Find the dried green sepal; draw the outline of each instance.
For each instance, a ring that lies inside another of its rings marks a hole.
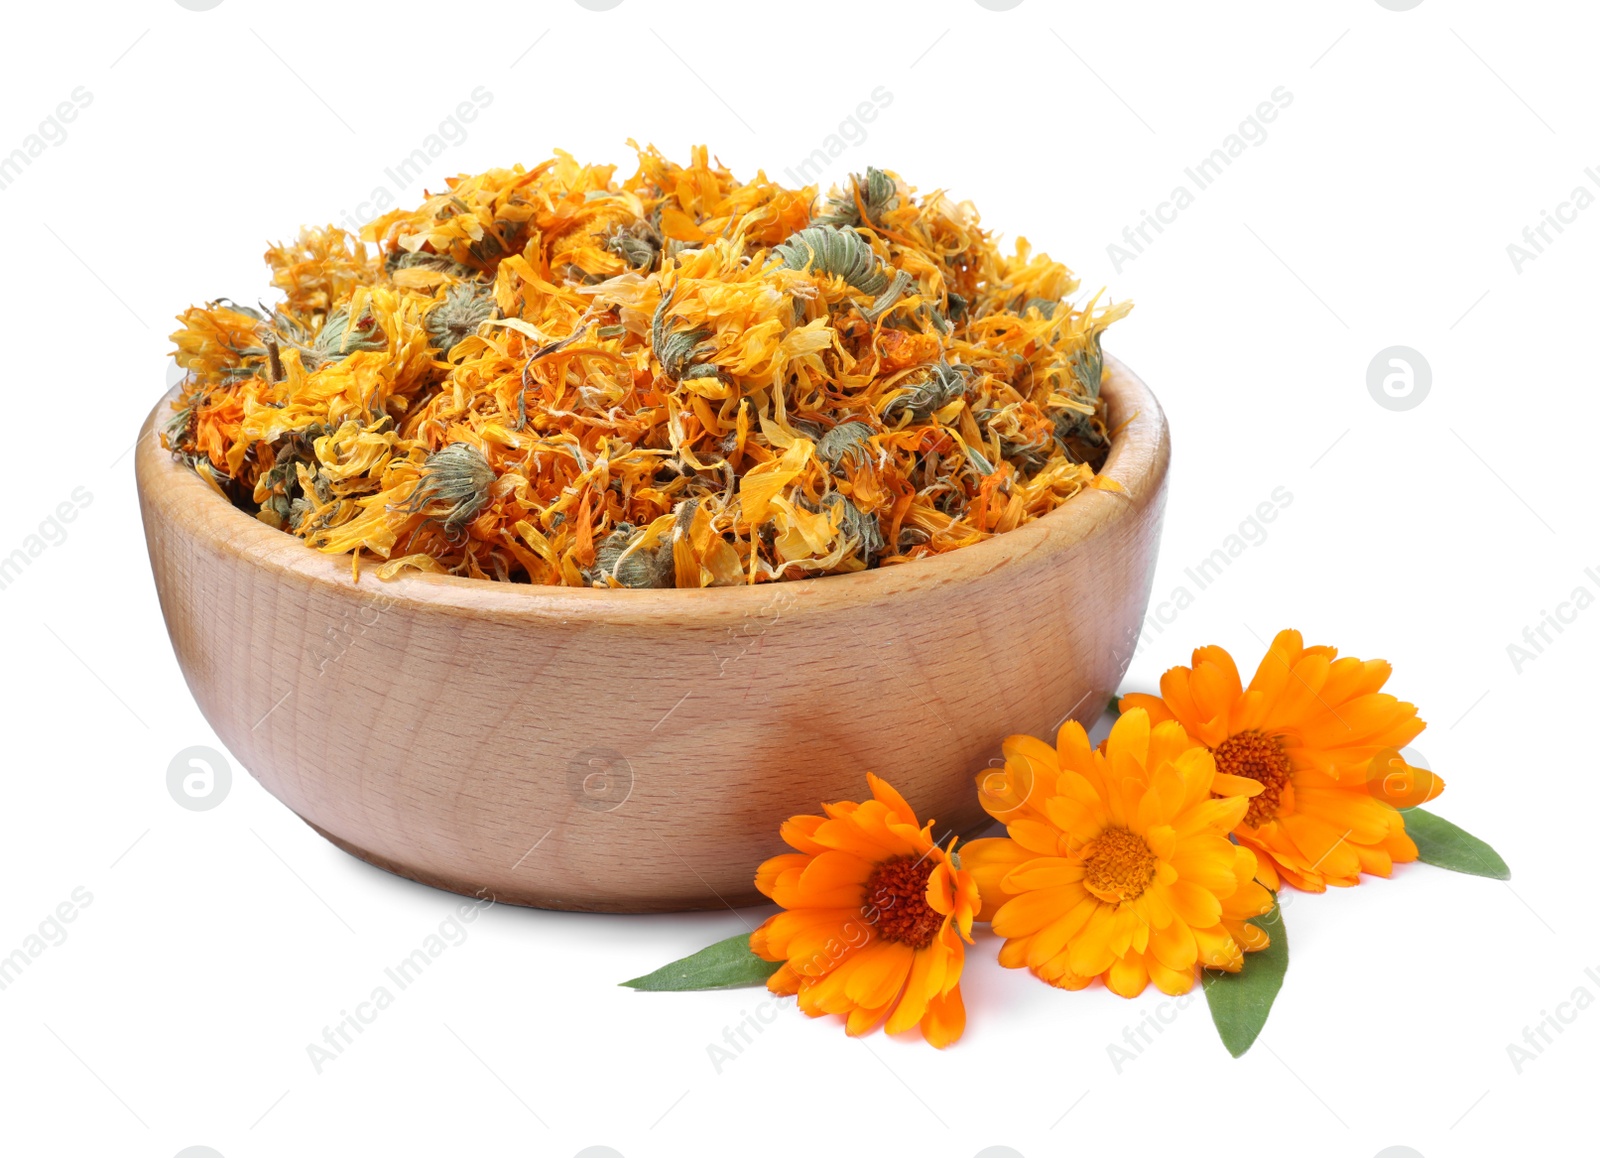
[[[842,512],[840,526],[847,538],[857,540],[862,559],[870,566],[877,554],[883,550],[885,542],[877,515],[863,511],[852,499],[834,493],[824,500],[828,507],[839,507]]]
[[[1087,336],[1082,346],[1070,356],[1069,365],[1075,381],[1086,398],[1093,400],[1099,399],[1103,371],[1103,356],[1100,330],[1093,330]]]
[[[456,442],[429,455],[422,469],[422,476],[407,502],[395,508],[411,515],[442,503],[447,509],[431,517],[441,523],[449,534],[458,534],[482,509],[489,497],[489,489],[496,477],[492,467],[482,453],[470,443]]]
[[[979,474],[986,476],[993,474],[996,468],[976,447],[968,446],[964,449],[970,463]]]
[[[1081,407],[1066,407],[1055,415],[1056,437],[1070,456],[1082,461],[1093,456],[1106,445],[1106,440],[1094,419],[1095,404],[1099,398],[1104,367],[1100,330],[1092,330],[1085,337],[1081,345],[1068,356],[1067,367],[1077,394],[1084,400]]]
[[[798,231],[773,250],[787,268],[839,277],[855,290],[876,297],[871,307],[862,313],[870,320],[874,320],[897,301],[913,280],[904,271],[894,270],[892,278],[887,267],[858,232],[829,225],[812,225]]]
[[[192,436],[192,428],[195,418],[195,410],[193,406],[185,406],[176,410],[162,426],[161,432],[167,446],[176,451],[189,442]]]
[[[604,243],[607,250],[621,257],[631,268],[640,272],[650,272],[659,268],[663,247],[663,237],[651,222],[640,220],[625,226],[619,226],[606,233]]]
[[[533,350],[526,360],[521,371],[521,389],[518,394],[518,412],[514,429],[521,430],[525,428],[527,419],[526,404],[528,390],[534,389],[530,375],[531,367],[537,362],[566,348],[585,334],[588,329],[588,322],[582,322],[566,337],[546,344]]]
[[[310,509],[310,504],[304,498],[299,467],[304,464],[311,472],[312,486],[317,499],[326,505],[333,497],[331,483],[320,469],[314,447],[315,440],[328,432],[324,424],[313,424],[303,429],[285,434],[275,448],[273,462],[256,483],[256,494],[266,492],[268,497],[261,501],[263,509],[273,508],[281,522],[291,528],[297,528],[300,521]]]
[[[883,416],[886,423],[895,424],[903,414],[909,414],[914,422],[925,422],[933,414],[964,394],[967,386],[966,367],[960,365],[952,366],[942,361],[915,372],[900,384],[907,389],[884,409]]]
[[[611,574],[619,560],[639,531],[631,523],[623,522],[617,524],[611,531],[595,543],[595,563],[585,571],[585,578],[591,585],[597,583],[603,585],[603,577]]]
[[[441,272],[461,280],[469,280],[475,276],[475,271],[445,255],[420,251],[413,252],[398,251],[387,254],[384,260],[384,271],[391,277],[396,271],[406,269],[426,269]]]
[[[299,351],[302,363],[307,371],[314,372],[355,352],[387,349],[388,338],[368,309],[352,324],[347,307],[341,306],[333,311],[314,331],[298,318],[282,311],[274,311],[272,328],[264,333],[265,346],[263,353],[271,360],[275,382],[282,377],[275,339]]]
[[[430,341],[439,350],[441,358],[447,356],[458,342],[476,332],[479,325],[494,316],[496,309],[492,287],[476,280],[460,282],[447,288],[443,301],[433,307],[425,316],[424,325]]]
[[[352,322],[347,309],[341,307],[333,311],[319,330],[311,345],[314,364],[308,363],[308,368],[313,369],[325,363],[335,361],[361,350],[383,350],[388,346],[387,338],[370,311],[364,311],[361,317]]]
[[[215,367],[213,372],[223,385],[229,385],[258,375],[262,361],[268,358],[271,332],[266,312],[240,304],[225,296],[207,302],[205,307],[208,311],[223,308],[250,318],[259,323],[256,333],[262,340],[261,344],[239,347],[231,344],[227,346],[238,358],[237,364]]]
[[[865,207],[868,224],[877,225],[884,213],[898,207],[898,198],[894,180],[884,172],[869,166],[864,175],[850,174],[850,188],[841,196],[827,198],[827,212],[814,217],[815,224],[852,227],[862,225],[861,206]],[[857,205],[857,192],[861,203]]]
[[[583,573],[590,583],[605,586],[608,577],[626,588],[665,588],[674,586],[674,566],[671,542],[664,539],[651,548],[636,547],[646,532],[628,523],[620,523],[597,543],[595,564]]]
[[[823,460],[836,467],[842,463],[856,465],[864,464],[869,454],[867,442],[874,434],[873,428],[865,422],[849,421],[838,424],[823,435],[817,445],[817,453]]]
[[[662,297],[653,315],[651,328],[652,344],[656,357],[667,377],[675,381],[723,377],[722,369],[701,359],[712,351],[703,343],[711,336],[711,331],[703,328],[672,330],[666,329],[666,314],[675,295],[675,288]]]

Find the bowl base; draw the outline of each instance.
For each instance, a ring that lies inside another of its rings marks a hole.
[[[299,816],[307,825],[337,848],[373,866],[400,877],[434,888],[474,898],[486,898],[495,902],[545,910],[625,914],[702,911],[771,905],[770,900],[756,891],[707,900],[699,895],[674,898],[614,902],[556,895],[530,890],[496,890],[416,869],[371,852],[344,840],[304,817]]]

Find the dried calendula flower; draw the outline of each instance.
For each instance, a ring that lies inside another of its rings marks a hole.
[[[713,335],[709,328],[670,330],[666,322],[667,312],[673,302],[671,292],[663,296],[652,317],[651,330],[651,344],[663,372],[674,381],[698,378],[720,378],[723,372],[714,364],[701,360],[708,352],[708,348],[702,344]]]
[[[871,168],[830,190],[784,188],[761,174],[743,183],[698,147],[684,166],[637,145],[638,168],[630,178],[561,153],[542,163],[452,178],[415,208],[391,210],[354,236],[336,228],[308,229],[266,254],[279,303],[257,310],[222,299],[183,312],[174,341],[186,378],[163,436],[170,449],[236,503],[323,551],[385,561],[380,576],[411,568],[525,583],[636,588],[766,582],[897,564],[961,548],[1044,515],[1083,489],[1111,485],[1095,474],[1107,453],[1100,334],[1130,307],[1071,302],[1079,287],[1071,271],[1019,241],[1007,255],[981,227],[972,205],[917,191],[890,170]]]
[[[849,189],[842,195],[836,193],[828,198],[826,211],[815,219],[819,225],[858,226],[865,220],[868,224],[875,224],[884,212],[897,206],[898,196],[894,178],[885,172],[869,166],[864,176],[850,178]]]
[[[493,467],[476,447],[466,443],[453,443],[429,456],[424,464],[420,481],[402,510],[408,514],[444,508],[433,516],[449,533],[456,534],[480,512],[488,500],[490,488],[496,477]]]
[[[850,287],[875,298],[870,308],[861,312],[867,320],[874,320],[902,295],[911,282],[910,276],[903,271],[895,270],[892,277],[860,232],[831,225],[816,225],[800,231],[774,251],[788,268],[837,276]]]
[[[425,326],[430,342],[439,349],[441,356],[447,356],[460,340],[476,332],[479,325],[493,316],[495,305],[491,288],[481,283],[468,281],[450,286],[445,292],[443,300],[426,314]]]

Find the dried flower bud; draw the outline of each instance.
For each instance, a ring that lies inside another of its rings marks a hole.
[[[663,238],[655,226],[646,221],[639,221],[630,226],[617,226],[605,235],[605,249],[623,258],[631,268],[643,272],[651,272],[659,267],[663,246]]]
[[[366,309],[355,322],[351,322],[348,306],[340,306],[327,316],[319,328],[313,329],[296,316],[280,311],[273,313],[272,326],[264,334],[265,352],[270,359],[273,381],[281,380],[282,372],[278,352],[278,341],[298,349],[305,369],[314,372],[357,351],[386,349],[388,338],[370,311]]]
[[[891,279],[886,267],[858,231],[827,225],[815,225],[798,231],[774,251],[787,268],[837,276],[859,292],[876,296],[872,306],[863,312],[869,321],[874,320],[895,303],[910,285],[912,279],[903,271],[895,270]]]
[[[423,251],[409,252],[402,251],[388,254],[384,261],[384,272],[391,276],[398,270],[409,269],[424,269],[445,273],[462,281],[473,277],[475,271],[447,256]]]
[[[868,166],[864,177],[854,174],[850,178],[850,189],[838,196],[830,196],[828,200],[828,212],[814,218],[815,224],[854,227],[863,224],[860,206],[865,206],[868,224],[878,225],[881,221],[883,214],[897,207],[899,202],[894,179],[884,172]]]
[[[665,324],[666,313],[673,299],[675,290],[663,295],[652,317],[652,345],[663,372],[674,381],[721,377],[721,370],[713,364],[695,359],[710,352],[702,343],[712,335],[708,329],[667,331]]]
[[[608,577],[626,588],[668,588],[673,586],[674,566],[671,541],[664,539],[651,548],[634,547],[646,533],[625,522],[619,524],[596,544],[595,564],[584,572],[585,579],[593,585],[606,586]]]
[[[858,421],[845,421],[830,430],[817,442],[817,454],[832,466],[861,464],[866,461],[868,454],[867,442],[873,436],[873,428],[866,423]]]
[[[451,286],[446,291],[444,301],[435,306],[426,316],[425,327],[431,343],[439,349],[441,358],[447,356],[460,340],[475,333],[479,325],[493,316],[496,310],[492,287],[478,281],[464,281]]]
[[[856,540],[861,558],[870,566],[877,554],[883,550],[885,542],[877,515],[862,510],[854,501],[841,495],[833,494],[825,500],[825,506],[841,508],[842,512],[840,527],[846,538]]]
[[[478,447],[459,441],[429,455],[423,467],[421,478],[407,503],[398,509],[414,514],[441,503],[447,508],[442,514],[433,516],[451,535],[458,534],[481,510],[488,499],[489,489],[497,475]]]
[[[685,166],[643,146],[632,177],[561,154],[543,163],[454,176],[414,207],[392,209],[353,236],[335,228],[308,231],[268,253],[276,304],[256,310],[219,299],[181,313],[174,357],[185,374],[164,439],[174,454],[228,500],[320,549],[490,580],[635,588],[759,583],[896,565],[954,550],[1047,514],[1093,482],[1108,445],[1099,332],[1128,312],[1128,304],[1078,303],[1072,270],[1021,242],[1003,253],[969,204],[917,191],[891,171],[867,167],[818,199],[816,187],[787,188],[763,175],[741,181],[700,146]]]
[[[926,422],[931,415],[963,395],[968,385],[963,366],[953,366],[941,361],[936,364],[915,372],[900,383],[908,389],[892,401],[884,410],[885,423],[896,423],[902,414],[909,414],[914,422]]]

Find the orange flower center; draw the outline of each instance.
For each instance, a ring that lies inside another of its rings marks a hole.
[[[1243,823],[1251,827],[1258,827],[1276,818],[1282,802],[1283,791],[1290,781],[1291,764],[1278,739],[1256,730],[1249,730],[1231,736],[1211,751],[1219,771],[1254,780],[1263,785],[1263,792],[1252,798]]]
[[[1104,901],[1115,903],[1135,900],[1146,890],[1154,878],[1158,861],[1145,840],[1127,828],[1107,828],[1083,847],[1080,854],[1085,867],[1084,885],[1089,891]]]
[[[904,943],[915,949],[927,948],[942,925],[945,915],[934,910],[926,901],[927,883],[937,863],[930,854],[917,859],[908,855],[890,858],[877,864],[869,875],[865,888],[865,903],[877,911],[876,926],[879,936],[886,940]]]

